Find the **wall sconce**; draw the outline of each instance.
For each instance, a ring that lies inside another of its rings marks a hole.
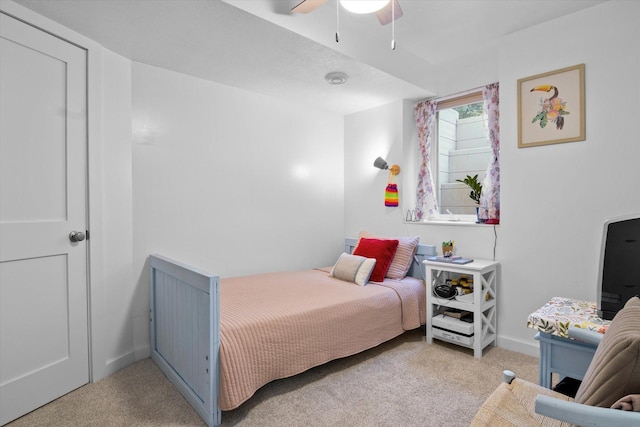
[[[382,170],[390,170],[390,171],[392,175],[397,175],[400,173],[400,169],[399,165],[392,165],[390,168],[388,164],[382,157],[378,157],[374,162],[373,166]]]

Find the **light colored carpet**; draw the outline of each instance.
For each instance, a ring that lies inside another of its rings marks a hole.
[[[486,348],[482,359],[475,359],[471,350],[437,341],[427,346],[422,328],[407,333],[375,348],[354,356],[334,361],[291,378],[275,381],[262,388],[239,409],[222,413],[223,426],[468,426],[477,409],[500,382],[502,369],[513,369],[519,378],[538,383],[538,358],[494,347]],[[6,427],[72,426],[206,426],[150,359],[144,359],[97,383],[87,385],[11,423]]]

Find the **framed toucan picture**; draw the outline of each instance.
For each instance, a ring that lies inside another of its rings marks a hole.
[[[584,63],[569,67],[524,78],[518,80],[518,144],[520,148],[585,140],[585,132]]]

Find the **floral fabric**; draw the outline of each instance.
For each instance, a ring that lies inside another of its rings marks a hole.
[[[598,317],[597,312],[597,307],[595,302],[558,297],[554,297],[546,304],[535,312],[530,314],[527,321],[527,327],[543,332],[562,337],[568,338],[568,332],[569,326],[573,326],[581,328],[587,329],[601,333],[605,332],[611,322]]]
[[[483,115],[490,145],[493,155],[486,172],[482,183],[483,187],[480,200],[479,218],[490,223],[499,223],[500,215],[500,168],[499,164],[500,142],[499,109],[499,83],[493,83],[483,88]]]
[[[436,101],[427,100],[417,103],[414,113],[418,135],[419,148],[421,159],[416,196],[416,219],[420,220],[434,216],[439,210],[430,165],[429,157],[431,145],[434,139],[434,131],[436,115]]]

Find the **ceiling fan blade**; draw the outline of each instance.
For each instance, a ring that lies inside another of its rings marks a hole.
[[[308,13],[314,10],[323,4],[327,3],[328,0],[303,0],[291,9],[292,12],[297,13]]]
[[[392,18],[392,6],[394,7],[393,14],[395,20],[403,16],[403,12],[401,8],[398,0],[391,0],[384,8],[375,13],[381,25],[385,25],[391,23],[393,19]]]

